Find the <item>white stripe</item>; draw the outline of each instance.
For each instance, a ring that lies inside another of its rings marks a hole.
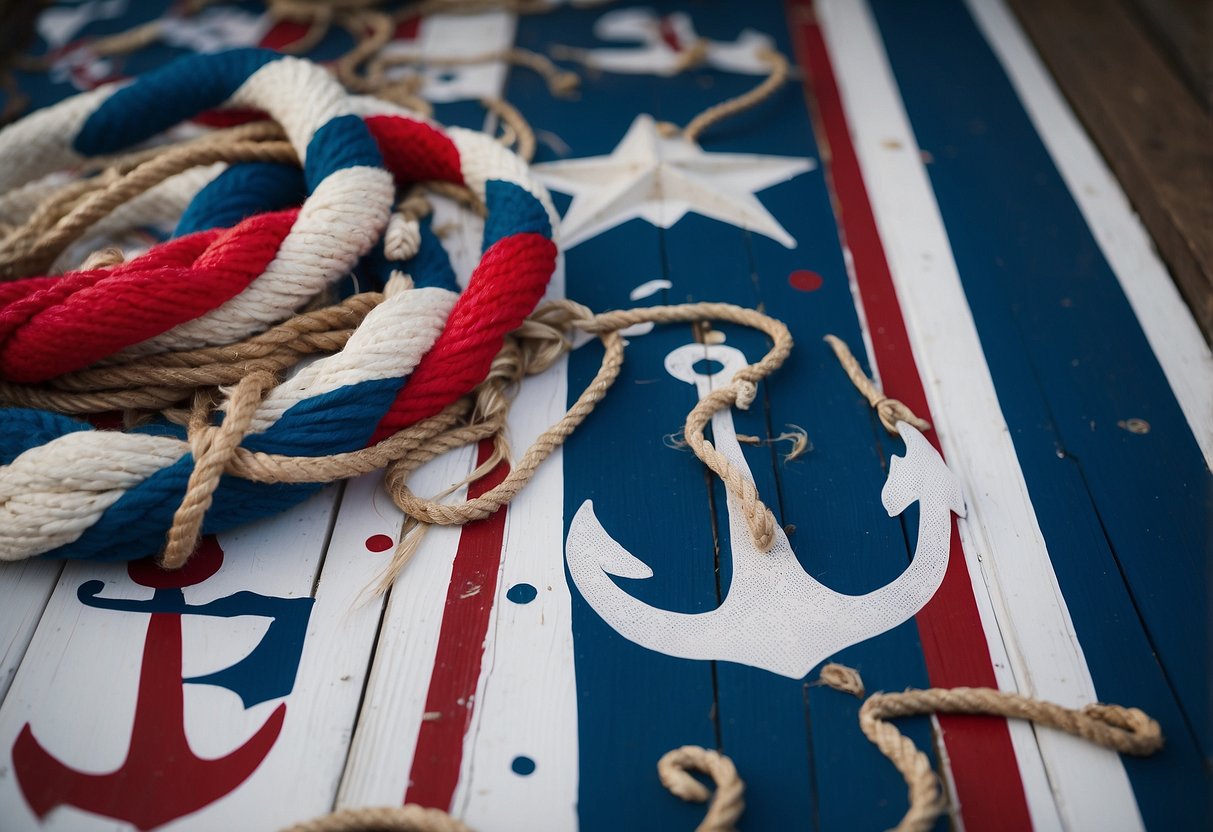
[[[531,830],[571,830],[577,827],[579,749],[570,590],[564,571],[564,484],[562,451],[558,450],[543,464],[527,487],[508,507],[500,572],[471,723],[466,736],[458,785],[452,811],[473,828],[505,832]],[[550,369],[523,384],[509,416],[509,432],[516,456],[564,413],[567,400],[567,358],[563,358]],[[520,605],[505,598],[509,588],[519,583],[531,584],[539,593],[532,602]],[[547,290],[550,298],[564,297],[563,257]],[[537,764],[533,773],[525,777],[512,772],[512,761],[521,754]]]
[[[1125,194],[1049,76],[1018,25],[1001,0],[966,0],[973,16],[995,52],[1119,282],[1173,390],[1208,465],[1213,467],[1213,355]]]
[[[318,129],[336,117],[349,113],[348,92],[319,64],[289,55],[265,64],[247,78],[228,100],[231,106],[263,110],[279,123],[302,163],[305,159],[308,144]]]
[[[995,651],[1001,633],[1019,692],[1073,707],[1096,701],[1094,685],[1057,581],[982,349],[937,205],[875,25],[866,6],[840,0],[822,0],[818,11],[837,71],[846,111],[918,365],[926,386],[936,427],[950,466],[965,482],[971,514],[960,526],[976,595],[988,587],[1000,633],[986,630]],[[1038,729],[1035,735],[1057,806],[1051,807],[1033,756],[1019,737],[1015,744],[1034,825],[1046,828],[1099,829],[1139,829],[1143,825],[1124,767],[1116,754],[1049,729]]]

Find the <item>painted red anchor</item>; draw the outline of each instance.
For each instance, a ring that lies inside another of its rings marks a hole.
[[[202,759],[193,752],[184,731],[181,613],[151,612],[147,631],[131,739],[126,759],[119,768],[105,775],[83,772],[64,764],[44,749],[26,723],[11,752],[17,780],[30,807],[40,819],[59,805],[70,805],[89,812],[129,822],[141,830],[149,830],[204,807],[236,788],[252,774],[269,752],[281,731],[287,705],[281,703],[256,733],[237,750],[217,759]],[[179,571],[168,573],[149,561],[131,562],[127,571],[138,584],[155,588],[158,600],[164,594],[169,602],[181,596],[181,588],[203,582],[217,571],[224,555],[214,538],[206,538],[200,551]]]

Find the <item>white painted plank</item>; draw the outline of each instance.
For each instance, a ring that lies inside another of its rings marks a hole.
[[[465,742],[460,777],[453,804],[456,814],[475,828],[499,830],[570,830],[577,829],[578,757],[576,688],[571,617],[571,596],[564,569],[564,485],[562,452],[558,450],[543,464],[530,484],[508,508],[502,561],[472,723]],[[510,438],[515,456],[523,453],[533,440],[564,415],[567,405],[567,359],[563,359],[541,375],[524,381],[509,417]],[[534,601],[519,605],[506,597],[515,584],[528,584],[538,590]],[[563,257],[548,289],[549,299],[564,296]],[[511,768],[516,756],[525,756],[535,763],[534,772],[523,777]]]
[[[20,562],[0,564],[0,704],[4,701],[14,676],[24,656],[62,569],[61,561],[28,560]]]
[[[1018,691],[1074,707],[1096,701],[1094,686],[1048,554],[985,359],[938,207],[869,8],[842,0],[824,0],[818,11],[836,67],[848,120],[915,353],[948,462],[965,484],[971,514],[960,525],[968,565],[978,596],[986,587]],[[1040,758],[1013,728],[1013,738],[1034,823],[1038,828],[1103,829],[1141,829],[1141,818],[1124,767],[1117,755],[1048,729],[1036,731]],[[1038,759],[1042,762],[1055,799],[1049,802]],[[994,649],[999,636],[987,630]]]
[[[0,713],[0,744],[7,763],[0,771],[0,815],[11,829],[128,829],[128,824],[66,807],[54,808],[40,828],[18,787],[10,756],[14,741],[27,722],[44,749],[78,770],[101,773],[117,770],[126,758],[135,717],[136,696],[150,616],[146,613],[98,609],[81,604],[76,592],[89,579],[105,582],[99,597],[114,599],[150,599],[153,591],[130,580],[123,563],[97,564],[77,560],[64,569]],[[330,808],[336,772],[325,773],[325,760],[343,758],[350,717],[333,704],[336,698],[314,678],[316,666],[341,672],[332,662],[332,642],[343,636],[331,620],[340,605],[317,601],[292,694],[246,708],[237,694],[219,685],[185,683],[182,723],[193,754],[203,758],[221,757],[245,743],[284,701],[286,713],[282,731],[263,762],[242,784],[207,807],[165,825],[162,829],[211,829],[224,826],[272,828],[295,817],[316,815]],[[279,598],[309,598],[325,548],[338,488],[332,486],[291,511],[220,536],[225,562],[214,576],[183,591],[186,603],[196,606],[244,591]],[[251,652],[266,633],[269,621],[259,616],[216,617],[187,615],[182,616],[182,675],[187,678],[232,666]],[[171,761],[152,761],[164,765],[171,779]],[[355,704],[360,686],[354,685],[352,697]]]
[[[1073,113],[1009,10],[1001,0],[966,0],[969,9],[1005,70],[1128,299],[1188,421],[1208,465],[1213,467],[1213,355],[1123,190]]]
[[[338,808],[377,805],[397,805],[403,802],[425,706],[454,556],[458,545],[460,529],[452,527],[430,528],[424,541],[391,590],[374,657],[374,661],[337,800]],[[441,456],[414,474],[409,483],[416,494],[436,494],[465,477],[472,468],[472,447]],[[343,507],[334,535],[343,534],[345,525],[360,526],[355,503]],[[451,499],[464,499],[467,489],[460,489]]]

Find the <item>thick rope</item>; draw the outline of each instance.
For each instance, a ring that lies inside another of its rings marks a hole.
[[[158,410],[173,406],[189,398],[196,389],[235,384],[254,371],[280,372],[294,366],[305,355],[339,352],[368,313],[384,299],[380,293],[365,293],[348,298],[336,305],[301,314],[269,330],[232,345],[161,354],[124,361],[109,360],[94,367],[56,377],[43,384],[33,385],[0,382],[0,405],[40,408],[72,415],[99,413],[111,410]]]
[[[658,771],[661,782],[671,793],[688,802],[706,802],[711,799],[707,813],[695,832],[735,832],[737,820],[745,809],[744,796],[745,785],[730,758],[716,751],[688,745],[666,753],[658,762]],[[689,770],[698,771],[708,775],[716,785],[714,794],[690,775]]]
[[[1097,703],[1076,710],[1017,694],[985,688],[909,689],[900,693],[875,693],[860,708],[859,721],[862,732],[893,763],[907,784],[910,807],[896,828],[896,832],[927,832],[947,806],[945,792],[927,756],[887,720],[938,713],[984,715],[1022,719],[1062,731],[1123,754],[1148,757],[1162,748],[1164,741],[1159,724],[1140,709]],[[820,682],[853,695],[864,688],[858,672],[840,665],[832,664],[824,666]]]
[[[910,408],[900,401],[885,396],[866,375],[844,341],[829,333],[823,339],[830,345],[847,375],[857,389],[861,392],[878,414],[881,423],[887,432],[895,436],[899,435],[895,424],[901,421],[909,423],[922,432],[932,429],[930,423],[914,414]]]
[[[140,165],[128,173],[77,199],[71,208],[49,228],[41,231],[33,220],[4,240],[0,252],[0,275],[11,277],[25,276],[46,269],[65,248],[88,228],[119,206],[168,178],[191,168],[210,164],[254,161],[298,164],[297,154],[288,142],[237,141],[233,142],[210,142],[167,151]]]
[[[732,383],[699,402],[686,419],[687,445],[722,481],[739,502],[757,547],[767,552],[774,541],[775,521],[751,480],[727,461],[702,434],[713,413],[734,404],[745,409],[755,400],[756,383],[779,367],[789,354],[793,342],[785,325],[763,314],[727,304],[702,303],[608,312],[597,315],[570,300],[549,303],[536,312],[526,337],[533,342],[524,348],[508,343],[503,351],[522,349],[518,355],[505,358],[502,369],[477,388],[478,414],[469,404],[457,403],[364,449],[322,457],[299,457],[253,452],[243,448],[223,446],[222,466],[210,462],[205,475],[192,476],[184,503],[192,506],[189,512],[179,511],[170,535],[180,551],[196,541],[196,507],[205,503],[223,471],[250,481],[268,483],[317,483],[349,478],[390,465],[387,485],[395,502],[409,516],[424,524],[461,525],[488,517],[517,497],[542,463],[594,409],[616,379],[622,365],[623,341],[618,331],[639,323],[688,322],[707,319],[724,320],[758,329],[772,338],[773,346],[760,361],[737,372]],[[568,346],[567,334],[573,327],[599,336],[606,347],[599,371],[564,417],[541,434],[499,485],[478,497],[452,505],[417,498],[407,487],[407,475],[440,454],[502,433],[505,421],[505,391],[528,372],[538,372],[550,365]],[[214,440],[216,430],[206,420],[192,419],[189,443],[192,450]],[[229,400],[228,408],[243,413],[249,401],[258,400],[265,390],[237,387],[238,401]],[[229,413],[223,427],[227,438],[242,423]]]

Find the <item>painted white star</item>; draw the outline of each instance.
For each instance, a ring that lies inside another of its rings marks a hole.
[[[545,163],[534,166],[535,175],[549,188],[575,197],[561,223],[560,235],[563,248],[571,248],[637,216],[660,228],[670,228],[689,211],[762,234],[792,249],[797,243],[753,194],[816,168],[814,159],[727,153],[706,153],[697,145],[680,137],[666,138],[660,135],[653,117],[643,113],[636,118],[620,143],[610,155]]]

